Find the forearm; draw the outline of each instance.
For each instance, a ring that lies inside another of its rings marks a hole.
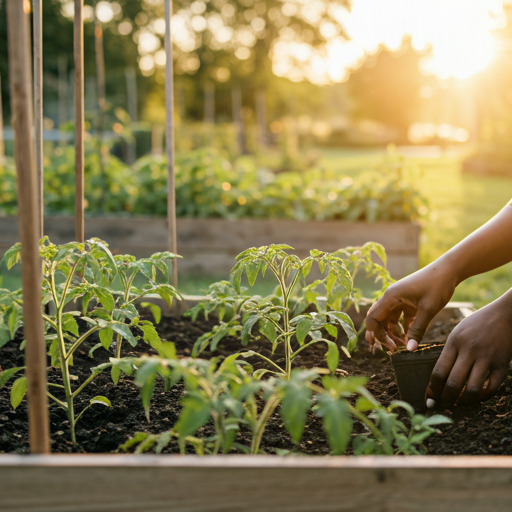
[[[454,278],[457,285],[469,277],[489,271],[512,261],[512,202],[506,206],[493,218],[459,243],[433,263],[431,264],[441,269],[447,269]]]

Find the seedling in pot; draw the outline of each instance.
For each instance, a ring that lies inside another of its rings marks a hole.
[[[327,345],[326,361],[330,371],[335,372],[339,361],[339,350],[336,342],[326,338],[326,333],[337,340],[339,327],[345,332],[348,338],[347,346],[340,346],[347,356],[356,348],[357,334],[352,321],[345,311],[353,304],[356,308],[368,301],[353,284],[353,279],[360,268],[384,282],[384,287],[392,282],[388,272],[381,266],[372,262],[371,257],[372,250],[386,262],[384,249],[379,244],[369,243],[362,247],[349,248],[332,253],[312,250],[309,256],[303,259],[286,251],[294,249],[286,245],[274,245],[248,249],[237,257],[237,262],[231,272],[231,288],[226,281],[212,285],[209,298],[186,313],[194,319],[202,312],[206,315],[213,313],[218,313],[220,324],[212,331],[199,338],[193,349],[193,356],[197,356],[207,348],[214,351],[218,343],[225,335],[240,335],[242,345],[246,345],[256,336],[253,332],[256,325],[260,334],[272,343],[272,355],[281,343],[284,348],[284,368],[262,354],[254,351],[242,352],[245,357],[256,356],[264,360],[270,367],[256,372],[259,377],[266,373],[290,378],[293,361],[305,349],[316,343],[323,343]],[[263,277],[266,272],[271,272],[277,281],[276,293],[269,297],[243,295],[241,284],[242,274],[246,274],[250,287],[254,284],[260,272]],[[314,264],[318,264],[322,277],[306,285],[306,280]],[[306,308],[313,303],[317,311],[306,312]],[[292,339],[297,339],[298,348],[293,346]],[[226,314],[228,321],[223,321]]]
[[[53,303],[56,311],[54,315],[43,314],[45,325],[45,337],[52,366],[61,369],[62,384],[48,383],[60,394],[65,394],[61,399],[48,391],[48,396],[68,414],[72,443],[76,442],[75,425],[87,408],[95,404],[110,406],[110,401],[105,397],[94,397],[79,414],[75,414],[74,402],[83,389],[98,375],[102,368],[93,368],[90,377],[73,390],[72,382],[75,378],[70,372],[74,353],[93,334],[98,333],[100,341],[91,351],[101,345],[108,350],[116,333],[116,354],[120,355],[123,338],[133,346],[137,344],[139,337],[134,335],[130,327],[134,327],[140,330],[145,341],[153,345],[160,341],[151,322],[141,320],[133,303],[149,293],[159,293],[169,304],[174,297],[180,298],[178,292],[169,284],[156,283],[156,271],[169,278],[168,264],[176,257],[169,253],[160,253],[146,259],[137,261],[133,256],[113,256],[105,243],[98,239],[92,239],[84,243],[74,242],[55,247],[46,237],[41,240],[40,249],[43,265],[42,298],[43,304]],[[0,289],[0,304],[3,314],[3,325],[0,332],[9,332],[9,337],[14,337],[16,329],[22,325],[21,295]],[[26,377],[20,377],[14,383],[11,390],[11,402],[14,408],[19,405],[26,392]],[[3,256],[9,269],[20,259],[20,244],[16,244]],[[82,314],[78,311],[64,312],[65,305],[78,297],[82,298]],[[20,367],[6,370],[0,374],[0,387],[24,368]],[[134,276],[139,272],[150,282],[141,289],[133,287]],[[79,316],[88,324],[88,330],[81,334],[76,320]],[[123,287],[122,291],[113,290],[112,285],[116,276],[120,278]],[[116,369],[111,372],[116,383],[120,372]]]

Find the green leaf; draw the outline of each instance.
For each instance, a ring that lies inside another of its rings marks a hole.
[[[274,343],[277,337],[276,331],[276,327],[272,321],[265,319],[263,319],[260,323],[259,329],[262,334],[269,339],[270,342]]]
[[[11,340],[10,332],[7,326],[3,325],[0,325],[0,348],[2,347]]]
[[[120,368],[116,366],[112,366],[111,371],[111,377],[113,382],[117,385],[118,382],[121,374],[121,370]]]
[[[150,323],[141,323],[137,326],[143,331],[143,335],[144,341],[150,345],[156,350],[161,346],[162,342],[154,326]]]
[[[21,252],[21,243],[17,243],[7,250],[4,255],[0,263],[6,262],[7,269],[9,270],[20,260]]]
[[[381,244],[374,242],[367,242],[363,247],[363,249],[367,248],[374,252],[382,261],[385,268],[387,265],[387,257],[385,249]]]
[[[306,413],[311,404],[311,392],[309,388],[301,382],[287,381],[284,385],[284,395],[281,406],[280,412],[286,427],[294,442],[298,443],[301,439],[305,424],[306,417]]]
[[[99,332],[99,336],[101,343],[102,346],[107,350],[108,350],[112,342],[113,336],[113,329],[109,327],[102,329]]]
[[[260,262],[258,261],[250,261],[246,266],[245,268],[248,280],[249,286],[253,286],[256,280],[260,267]]]
[[[63,316],[63,322],[62,324],[63,330],[70,332],[76,336],[78,337],[79,335],[79,330],[78,325],[73,315],[69,313],[65,313]]]
[[[155,320],[156,323],[159,324],[161,319],[161,309],[158,305],[146,302],[144,302],[140,303],[141,307],[148,307],[151,311]]]
[[[8,381],[8,380],[18,372],[25,369],[25,367],[14,367],[0,372],[0,388],[2,388]]]
[[[111,407],[111,403],[109,399],[103,396],[96,396],[90,400],[90,404],[100,404],[109,407]]]
[[[444,424],[452,423],[451,419],[447,417],[442,415],[436,414],[425,419],[422,423],[423,425],[430,426]]]
[[[308,317],[304,317],[306,318],[301,319],[297,325],[296,332],[296,336],[298,341],[300,345],[303,345],[304,341],[310,330],[314,320]]]
[[[97,286],[91,289],[99,301],[106,310],[111,313],[114,308],[115,302],[111,292],[106,288]]]
[[[345,400],[338,400],[326,393],[317,396],[318,406],[316,410],[316,414],[323,419],[323,426],[328,438],[333,455],[342,455],[345,451],[349,443],[353,424],[350,412],[350,408]]]
[[[162,342],[158,348],[157,349],[159,356],[168,359],[173,359],[173,360],[177,359],[176,352],[175,344],[172,342]]]
[[[336,344],[332,341],[324,340],[328,346],[328,350],[326,356],[326,360],[330,371],[333,372],[337,369],[339,361],[339,350]]]
[[[256,315],[252,315],[248,317],[243,326],[241,334],[241,340],[243,346],[247,345],[251,331],[252,328],[259,318],[260,317]]]
[[[24,376],[17,379],[13,384],[10,397],[12,406],[15,410],[18,407],[25,395],[27,390],[27,381],[25,376]]]
[[[338,334],[338,329],[334,326],[330,324],[326,324],[325,327],[325,328],[329,334],[335,338],[337,338]]]
[[[137,339],[133,335],[128,325],[120,322],[111,322],[107,325],[114,331],[119,334],[130,343],[131,346],[137,346]]]
[[[194,433],[207,422],[210,416],[210,404],[204,397],[196,395],[189,395],[184,398],[182,402],[183,408],[177,423],[174,428],[180,435],[183,438]]]
[[[10,308],[11,310],[8,317],[8,326],[11,339],[14,338],[17,323],[18,317],[18,310],[14,303]]]

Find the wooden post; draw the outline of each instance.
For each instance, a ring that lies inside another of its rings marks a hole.
[[[59,131],[62,130],[62,126],[68,119],[67,113],[68,103],[68,96],[67,91],[68,87],[67,66],[67,59],[65,55],[58,55],[58,86],[59,120]],[[66,144],[66,138],[62,131],[61,131],[60,138],[60,144]]]
[[[242,97],[241,90],[239,86],[233,86],[232,91],[232,113],[233,121],[237,134],[237,138],[239,149],[240,154],[246,154],[246,149],[245,138],[243,122],[241,113],[242,107]]]
[[[35,128],[35,156],[36,170],[38,178],[38,188],[40,228],[39,235],[41,239],[44,235],[44,208],[43,185],[43,103],[42,66],[42,0],[33,0],[33,50],[34,72],[34,106]]]
[[[168,162],[168,233],[169,251],[177,255],[176,213],[175,194],[174,148],[174,103],[173,80],[173,60],[171,34],[172,0],[165,0],[165,21],[166,27],[165,40],[166,62],[166,79],[165,84],[166,106],[166,151]],[[177,287],[177,265],[175,260],[173,267],[173,285]]]
[[[83,0],[74,0],[74,53],[75,75],[75,176],[76,185],[75,206],[75,239],[80,242],[84,242],[84,74],[83,41]]]
[[[11,98],[14,134],[14,149],[17,172],[20,239],[22,244],[21,255],[22,263],[23,313],[26,320],[24,327],[26,342],[25,356],[26,360],[27,397],[28,401],[30,446],[32,453],[50,453],[47,388],[46,351],[41,302],[41,263],[39,255],[39,225],[38,190],[34,156],[32,101],[32,81],[30,65],[30,50],[28,13],[30,8],[30,3],[17,0],[7,0],[7,17]]]
[[[264,90],[260,90],[257,92],[256,105],[256,110],[257,120],[259,135],[259,142],[261,147],[264,148],[267,146],[267,106],[266,93]]]
[[[132,67],[127,67],[125,70],[126,81],[127,91],[127,109],[131,119],[132,124],[138,122],[137,105],[137,85],[135,71]]]
[[[205,83],[204,96],[204,122],[210,124],[214,124],[215,106],[215,87],[213,82],[209,81]]]
[[[4,135],[3,128],[3,118],[2,101],[2,97],[1,90],[2,92],[1,81],[1,74],[0,77],[0,166],[4,165],[5,157]]]

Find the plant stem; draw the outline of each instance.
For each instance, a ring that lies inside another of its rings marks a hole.
[[[285,371],[275,363],[271,360],[265,356],[257,352],[251,351],[254,353],[250,355],[258,356],[267,362],[272,365],[279,370],[279,375],[281,375],[285,374]]]
[[[251,444],[251,454],[258,454],[259,448],[264,430],[269,419],[276,408],[279,404],[281,400],[281,396],[275,394],[270,397],[265,406],[262,412],[260,417],[257,422],[255,427]]]
[[[85,382],[81,384],[79,388],[72,393],[71,397],[74,398],[94,379],[99,373],[93,373],[92,375],[88,377]]]
[[[87,337],[93,333],[101,329],[99,326],[95,326],[85,333],[79,338],[75,342],[71,347],[67,353],[66,357],[66,361],[67,360],[71,357],[74,352]]]
[[[355,417],[365,425],[372,433],[376,439],[380,440],[384,447],[387,454],[392,456],[393,452],[392,448],[389,444],[385,438],[373,422],[366,417],[363,413],[359,411],[353,406],[347,402],[351,412],[353,415]]]
[[[120,334],[117,334],[116,337],[116,358],[121,358],[121,354],[122,338]]]

